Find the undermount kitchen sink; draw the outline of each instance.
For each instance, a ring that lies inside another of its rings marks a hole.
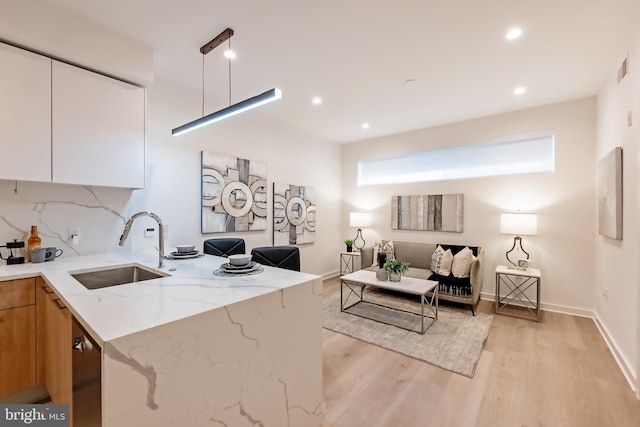
[[[71,273],[71,276],[79,282],[86,288],[92,290],[113,286],[134,283],[169,276],[168,274],[160,273],[135,265],[122,266],[110,267],[92,271]]]

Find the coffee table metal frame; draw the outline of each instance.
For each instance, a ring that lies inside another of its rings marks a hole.
[[[341,277],[340,293],[341,303],[341,311],[361,317],[387,324],[403,329],[418,333],[423,334],[430,328],[438,317],[438,282],[424,279],[420,279],[408,277],[403,277],[400,282],[384,281],[377,280],[375,272],[366,270],[360,270]],[[369,317],[347,311],[350,308],[362,302],[416,315],[421,317],[421,327],[419,331],[394,324],[382,321],[373,317]],[[420,313],[404,310],[389,306],[365,300],[365,290],[366,286],[373,286],[384,289],[419,296],[420,300]],[[425,327],[425,304],[428,311],[426,318],[434,319],[434,322],[430,322],[429,326]],[[351,304],[347,305],[349,299],[353,294],[358,300]],[[345,290],[345,286],[348,291],[344,299]],[[431,297],[426,296],[430,291],[432,293]]]

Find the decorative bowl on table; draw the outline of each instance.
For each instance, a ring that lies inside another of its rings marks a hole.
[[[183,254],[190,253],[195,251],[195,245],[176,245],[176,250],[179,254]]]
[[[243,266],[248,264],[251,262],[252,256],[251,254],[234,254],[228,256],[229,262],[231,265],[238,266]]]

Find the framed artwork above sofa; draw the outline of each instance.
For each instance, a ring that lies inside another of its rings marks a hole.
[[[391,203],[391,229],[398,230],[438,231],[462,233],[464,228],[464,194],[446,194],[444,195],[413,195],[405,196],[393,195]]]

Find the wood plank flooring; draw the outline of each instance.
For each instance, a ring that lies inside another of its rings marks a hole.
[[[496,314],[473,380],[346,336],[323,329],[323,365],[325,408],[324,427],[332,427],[519,426],[580,426],[614,427],[640,426],[640,404],[624,378],[592,320],[544,311],[540,323]],[[339,291],[339,280],[335,278],[324,281],[324,295]],[[478,308],[480,312],[493,313],[493,302],[481,301]]]

